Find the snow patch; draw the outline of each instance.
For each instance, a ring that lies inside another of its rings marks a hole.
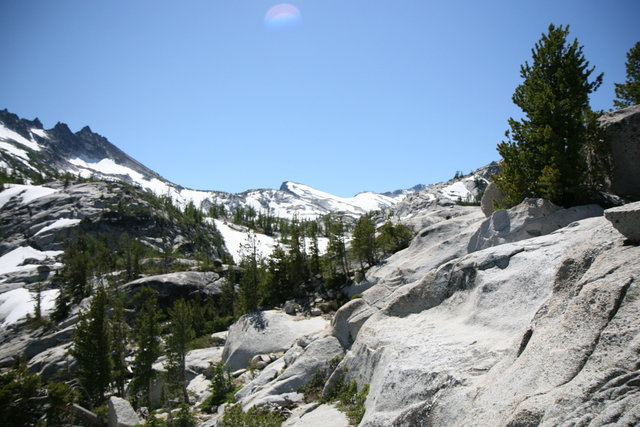
[[[21,204],[27,204],[36,199],[42,197],[58,192],[58,190],[43,186],[26,185],[18,184],[8,184],[6,189],[2,192],[0,192],[0,209],[14,197],[21,197]]]
[[[0,275],[37,268],[37,265],[28,264],[24,265],[25,261],[31,259],[39,261],[44,261],[48,259],[57,257],[63,253],[63,251],[39,251],[29,246],[17,247],[12,251],[7,253],[0,258]]]
[[[0,139],[6,141],[11,140],[30,149],[34,151],[41,151],[41,147],[37,143],[26,138],[14,131],[9,129],[2,125],[0,128]]]
[[[15,145],[9,144],[10,143],[0,141],[0,149],[7,152],[12,155],[17,157],[23,160],[27,160],[28,162],[29,158],[27,152],[14,146]]]
[[[439,191],[446,197],[453,200],[457,200],[459,199],[464,201],[468,200],[471,196],[471,192],[467,188],[464,181],[459,181],[447,186]]]
[[[24,288],[19,288],[7,292],[0,295],[0,326],[6,327],[15,323],[24,318],[29,314],[33,314],[36,304],[37,293],[31,292]],[[55,308],[55,301],[59,293],[56,288],[51,290],[45,290],[41,292],[41,310],[43,315],[50,313]]]
[[[53,223],[42,228],[35,234],[36,236],[40,234],[53,229],[64,228],[68,227],[73,226],[81,222],[81,219],[74,219],[62,218],[57,220]]]
[[[221,234],[225,242],[226,247],[236,263],[240,262],[242,258],[243,250],[242,246],[248,244],[248,240],[249,234],[248,230],[244,231],[239,231],[244,228],[234,225],[232,226],[220,220],[214,220],[214,222],[216,227]],[[256,233],[256,236],[259,255],[263,257],[269,257],[277,244],[276,240],[269,236]]]
[[[43,138],[47,139],[49,138],[47,133],[45,130],[36,128],[32,128],[31,130],[30,128],[31,133]]]

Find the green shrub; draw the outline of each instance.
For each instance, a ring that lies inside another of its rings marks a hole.
[[[197,427],[197,422],[195,416],[191,413],[189,405],[185,404],[182,404],[179,411],[170,413],[166,425],[169,427]]]
[[[285,418],[283,415],[275,412],[270,412],[266,409],[254,407],[243,413],[239,405],[234,405],[226,409],[223,418],[218,425],[220,427],[277,427],[281,426]]]
[[[234,400],[235,389],[231,375],[228,369],[224,365],[223,363],[219,363],[212,365],[206,370],[207,377],[210,377],[211,383],[210,391],[213,393],[201,404],[201,410],[205,412],[212,412],[214,406],[218,406],[224,403],[232,403]]]

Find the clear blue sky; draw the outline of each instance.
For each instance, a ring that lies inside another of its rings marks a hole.
[[[519,68],[548,24],[571,24],[571,36],[584,45],[585,57],[604,75],[604,84],[592,98],[592,107],[610,110],[614,96],[613,83],[625,80],[625,54],[640,37],[640,1],[541,0],[475,1],[381,0],[290,0],[301,13],[277,25],[263,21],[269,9],[282,2],[267,0],[203,0],[197,1],[125,0],[1,0],[0,5],[0,37],[3,41],[0,72],[0,106],[26,118],[39,117],[47,128],[62,120],[75,132],[86,125],[168,179],[186,187],[236,192],[252,188],[276,188],[285,180],[297,181],[345,197],[367,189],[379,192],[450,179],[458,169],[467,172],[499,158],[494,146],[503,138],[509,116],[520,116],[510,97],[520,80]]]

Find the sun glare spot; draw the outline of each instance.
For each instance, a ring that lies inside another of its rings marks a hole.
[[[301,19],[301,15],[299,9],[294,5],[287,3],[282,3],[274,6],[269,9],[265,16],[264,21],[265,27],[273,29],[282,28],[294,26],[300,23]]]

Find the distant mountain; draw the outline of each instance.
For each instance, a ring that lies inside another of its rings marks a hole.
[[[85,178],[93,177],[100,180],[126,182],[163,196],[168,194],[179,206],[191,202],[205,209],[215,204],[224,206],[228,212],[241,208],[252,208],[259,212],[269,212],[275,216],[287,218],[312,218],[330,213],[341,213],[355,218],[369,211],[390,209],[403,214],[432,200],[441,200],[445,203],[475,201],[481,194],[485,183],[496,170],[497,164],[492,164],[463,177],[439,184],[426,185],[420,184],[413,187],[384,193],[362,192],[350,198],[339,197],[296,182],[288,181],[283,183],[279,189],[255,189],[236,194],[224,192],[188,189],[167,180],[121,150],[104,137],[94,132],[87,126],[74,134],[65,123],[58,123],[51,129],[45,130],[39,119],[29,120],[23,119],[5,110],[0,111],[0,169],[4,169],[7,174],[16,174],[23,177],[26,184],[37,182],[42,177],[61,176],[68,173]]]
[[[392,196],[369,192],[361,193],[351,198],[343,198],[293,182],[284,182],[279,190],[269,189],[250,190],[236,194],[214,191],[191,190],[169,181],[122,151],[102,136],[95,133],[87,126],[74,134],[65,123],[58,123],[53,129],[45,130],[38,119],[32,120],[22,119],[4,109],[0,114],[0,165],[8,174],[17,173],[25,178],[26,183],[35,182],[39,176],[61,175],[67,173],[86,178],[92,177],[103,180],[122,181],[139,186],[160,195],[169,195],[179,204],[183,205],[190,201],[206,209],[213,204],[223,204],[229,211],[241,207],[251,207],[259,211],[268,211],[277,216],[289,218],[295,217],[309,218],[334,212],[339,212],[356,217],[368,211],[388,208],[396,204],[405,193]]]

